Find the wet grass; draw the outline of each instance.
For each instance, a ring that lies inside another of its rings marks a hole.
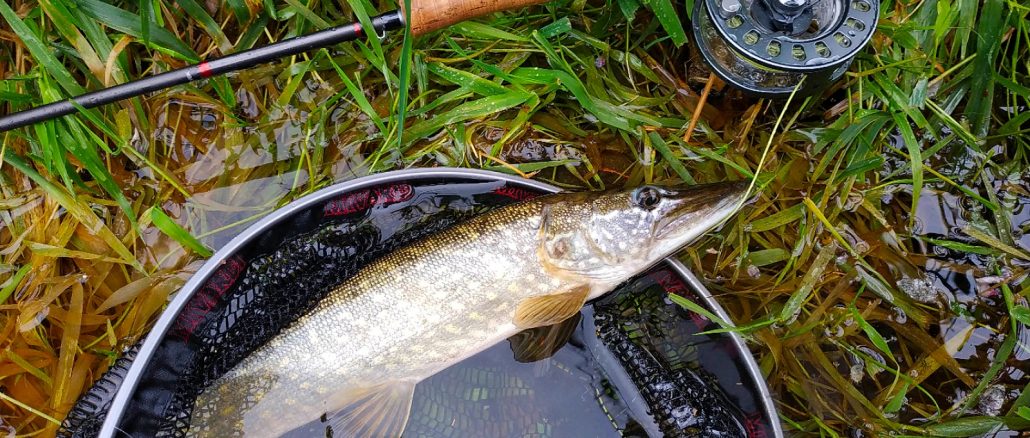
[[[725,227],[681,255],[723,302],[757,354],[790,432],[824,436],[914,435],[965,436],[1030,427],[1030,316],[1026,278],[1030,260],[1030,136],[1030,7],[1011,1],[934,0],[883,3],[879,31],[840,84],[821,96],[785,102],[747,98],[712,80],[685,37],[690,22],[682,4],[659,0],[562,1],[466,23],[413,40],[399,35],[350,43],[0,135],[0,427],[27,436],[49,436],[76,398],[124,348],[140,338],[166,302],[204,257],[258,217],[303,194],[360,175],[413,166],[466,166],[522,174],[571,188],[596,188],[673,181],[703,182],[756,178],[760,197]],[[0,3],[0,104],[6,112],[186,65],[200,58],[239,51],[394,8],[386,3],[252,0],[198,1],[17,0]]]

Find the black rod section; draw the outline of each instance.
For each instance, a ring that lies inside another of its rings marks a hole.
[[[77,112],[73,102],[87,109],[142,95],[189,82],[243,69],[289,56],[357,39],[364,33],[360,23],[355,23],[339,26],[237,53],[190,66],[87,93],[70,99],[48,104],[0,117],[0,133]],[[403,14],[399,11],[393,11],[372,18],[375,35],[384,35],[388,31],[403,28]]]

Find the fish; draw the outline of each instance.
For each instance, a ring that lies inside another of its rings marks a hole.
[[[200,392],[195,401],[187,437],[278,436],[322,418],[337,437],[400,437],[407,422],[415,386],[424,379],[523,331],[557,325],[578,314],[583,306],[674,253],[731,216],[744,201],[749,187],[745,181],[687,186],[646,185],[629,189],[556,193],[497,208],[423,238],[375,260],[334,289],[313,308]]]

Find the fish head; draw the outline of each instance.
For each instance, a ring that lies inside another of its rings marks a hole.
[[[747,182],[734,182],[687,186],[665,186],[651,185],[616,191],[576,193],[559,198],[545,207],[541,229],[540,256],[547,266],[572,276],[585,277],[594,281],[614,285],[633,276],[680,249],[717,225],[733,213],[747,194]]]

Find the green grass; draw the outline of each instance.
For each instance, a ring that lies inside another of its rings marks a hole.
[[[728,310],[758,357],[788,430],[799,435],[842,436],[857,428],[870,434],[970,436],[1003,427],[1030,428],[1030,378],[1016,370],[1029,369],[1027,279],[1030,221],[1030,6],[1013,1],[931,0],[883,3],[879,31],[842,82],[824,95],[784,102],[748,98],[716,83],[703,108],[697,105],[708,77],[687,39],[690,21],[684,4],[667,0],[559,1],[462,24],[415,39],[403,33],[350,43],[0,135],[0,297],[2,420],[22,434],[50,433],[81,391],[110,363],[110,353],[137,340],[200,258],[273,208],[326,185],[369,173],[416,166],[471,166],[530,176],[568,188],[593,189],[657,182],[705,182],[754,178],[761,195],[724,228],[681,254]],[[0,3],[0,112],[9,112],[354,20],[362,20],[397,5],[364,1],[258,0],[195,1],[19,0]],[[905,291],[928,273],[964,281],[925,303],[911,298]],[[1007,395],[1000,413],[981,410],[980,395],[1000,389]]]

